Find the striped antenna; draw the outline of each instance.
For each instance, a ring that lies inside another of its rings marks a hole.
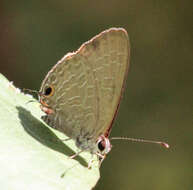
[[[159,141],[147,140],[143,139],[139,139],[124,137],[113,137],[109,139],[114,140],[123,140],[135,142],[149,143],[153,144],[157,144],[163,146],[165,148],[169,148],[170,147],[168,143]]]
[[[36,93],[37,95],[41,94],[38,92],[40,91],[34,90],[23,88],[24,93],[26,91],[32,93]]]

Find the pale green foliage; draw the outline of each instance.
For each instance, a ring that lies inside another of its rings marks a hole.
[[[92,169],[86,168],[91,157],[90,153],[82,153],[73,160],[68,158],[70,155],[74,154],[77,150],[73,140],[64,141],[60,140],[67,138],[65,135],[47,126],[41,119],[41,115],[45,114],[40,109],[39,103],[31,96],[22,94],[19,89],[15,88],[7,79],[0,75],[0,169],[1,173],[0,178],[0,189],[4,190],[10,189],[19,190],[34,189],[38,190],[42,189],[51,190],[72,190],[81,189],[85,190],[90,189],[95,186],[99,178],[99,169],[97,159],[92,165]]]

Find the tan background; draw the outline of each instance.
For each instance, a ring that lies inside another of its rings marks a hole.
[[[15,1],[5,0],[0,2],[0,71],[20,88],[39,89],[41,82],[48,71],[63,55],[70,51],[76,50],[81,44],[103,30],[112,27],[124,27],[129,33],[131,44],[131,66],[127,81],[127,86],[117,119],[113,127],[112,136],[142,137],[148,139],[156,139],[168,141],[172,149],[166,150],[155,145],[140,144],[116,141],[112,142],[114,146],[101,168],[101,179],[95,190],[115,190],[119,189],[146,190],[188,190],[193,189],[193,137],[192,99],[193,91],[192,87],[193,63],[193,27],[192,1],[185,0],[165,1],[151,0],[147,1],[125,0],[67,0],[28,1],[24,0]]]

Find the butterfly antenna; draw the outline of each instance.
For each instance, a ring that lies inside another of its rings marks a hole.
[[[35,90],[34,90],[23,88],[23,91],[26,92],[26,91],[32,93],[34,93],[38,95],[40,94],[39,91]]]
[[[149,143],[153,144],[157,144],[162,146],[166,148],[169,148],[170,147],[168,143],[159,141],[147,140],[143,139],[139,139],[124,137],[113,137],[109,139],[114,140],[125,140],[135,142]]]

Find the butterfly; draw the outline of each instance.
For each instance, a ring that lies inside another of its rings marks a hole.
[[[80,151],[71,157],[72,158],[84,151],[87,151],[98,156],[101,163],[112,148],[109,137],[115,117],[116,117],[125,86],[129,66],[130,50],[130,45],[128,35],[126,30],[122,28],[110,28],[97,35],[90,40],[82,44],[78,50],[74,52],[66,54],[48,73],[42,83],[39,93],[39,100],[41,104],[41,108],[46,114],[42,119],[50,126],[58,130],[68,136],[69,138],[74,139],[76,144]],[[127,138],[128,140],[150,142],[150,141]],[[152,142],[160,144],[163,142]]]
[[[82,44],[78,50],[72,53],[69,53],[62,58],[48,73],[42,83],[39,94],[39,98],[41,105],[41,109],[47,114],[43,118],[48,125],[58,130],[75,140],[77,146],[81,151],[88,151],[92,154],[97,154],[102,161],[111,149],[111,145],[109,137],[113,122],[118,110],[123,92],[129,66],[129,62],[130,48],[128,35],[125,29],[121,28],[110,28],[97,35],[90,40]]]

